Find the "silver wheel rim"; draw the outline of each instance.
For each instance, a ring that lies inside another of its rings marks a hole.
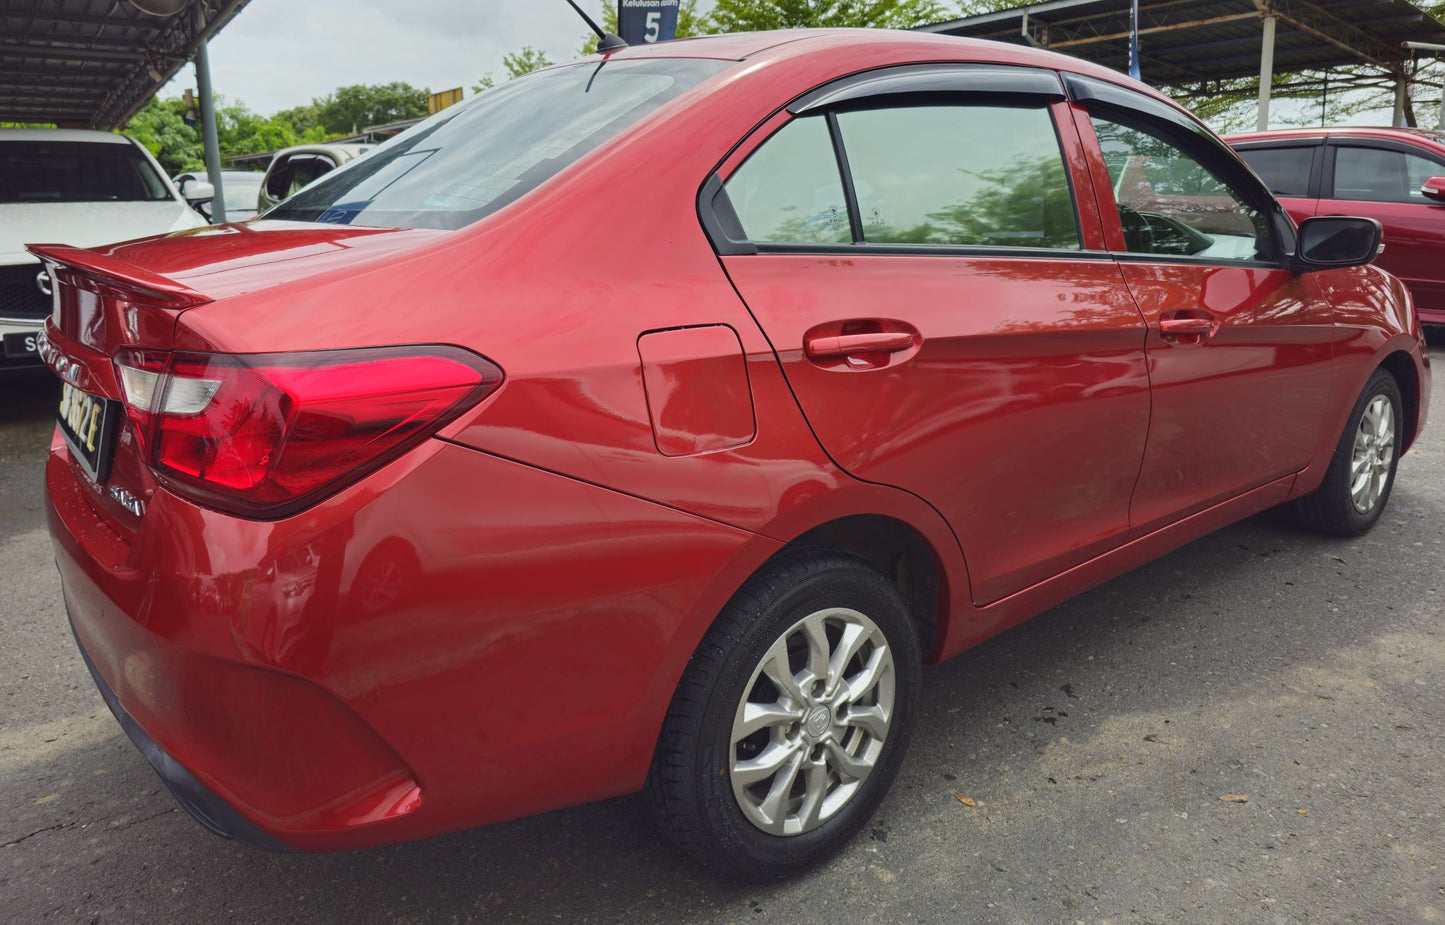
[[[730,780],[735,798],[746,818],[759,829],[772,835],[793,836],[809,832],[828,821],[855,798],[881,755],[895,709],[895,672],[892,652],[881,629],[865,615],[849,608],[828,608],[806,616],[780,635],[755,667],[734,717],[730,740]]]
[[[1356,432],[1351,459],[1350,490],[1352,503],[1358,513],[1365,514],[1372,512],[1382,496],[1389,480],[1395,452],[1395,416],[1392,404],[1385,395],[1376,395],[1368,404],[1361,418]]]

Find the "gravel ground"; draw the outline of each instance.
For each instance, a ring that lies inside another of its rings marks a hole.
[[[340,855],[273,855],[212,838],[181,812],[108,714],[69,638],[44,525],[40,473],[55,388],[40,376],[0,379],[0,857],[0,921],[21,923],[360,922],[637,922],[1362,923],[1445,923],[1445,568],[1445,341],[1435,340],[1435,424],[1401,465],[1392,505],[1371,535],[1350,541],[1316,538],[1272,512],[1215,534],[1058,608],[925,674],[925,704],[915,742],[895,790],[866,833],[825,868],[785,884],[760,887],[713,883],[671,854],[644,820],[640,800],[625,798],[408,845]]]

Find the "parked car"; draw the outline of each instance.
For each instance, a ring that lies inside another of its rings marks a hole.
[[[1315,215],[1353,215],[1370,217],[1382,223],[1385,248],[1376,263],[1400,278],[1411,292],[1422,322],[1445,325],[1445,133],[1420,129],[1343,127],[1242,133],[1225,138],[1270,187],[1296,221]]]
[[[0,369],[38,366],[37,339],[43,319],[52,311],[48,284],[38,260],[24,249],[27,242],[68,241],[83,247],[193,227],[205,224],[169,182],[150,153],[130,138],[100,131],[0,128],[0,343]],[[198,191],[209,197],[209,184]]]
[[[329,172],[372,149],[375,145],[349,144],[306,145],[283,149],[275,154],[265,173],[258,196],[258,210],[265,211]]]
[[[224,214],[218,221],[225,222],[236,222],[245,221],[255,217],[258,211],[259,194],[264,175],[263,171],[233,170],[222,170],[221,174],[222,192],[225,202]],[[178,189],[184,190],[186,182],[207,182],[205,172],[182,173],[172,178]],[[210,219],[214,211],[214,200],[199,205],[202,215]]]
[[[1196,119],[1152,90],[1104,68],[1042,50],[913,33],[847,30],[722,36],[627,50],[537,72],[455,106],[299,191],[253,223],[95,250],[37,246],[61,288],[45,351],[67,385],[47,469],[50,524],[74,633],[107,703],[180,800],[211,830],[292,848],[328,851],[397,842],[645,789],[665,832],[690,855],[729,877],[781,877],[821,860],[862,828],[890,788],[916,726],[921,665],[954,655],[1054,604],[1226,524],[1290,501],[1308,525],[1348,536],[1370,529],[1388,502],[1398,461],[1426,421],[1431,369],[1404,287],[1373,265],[1380,227],[1368,218],[1312,217],[1296,227],[1252,172]]]

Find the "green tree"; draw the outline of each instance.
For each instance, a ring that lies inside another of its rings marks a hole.
[[[185,104],[181,98],[163,99],[154,96],[129,122],[123,132],[142,144],[159,162],[169,176],[185,171],[203,169],[205,163],[199,128],[186,125],[184,121]]]
[[[503,65],[508,74],[509,79],[514,79],[541,68],[550,66],[553,62],[549,59],[545,53],[530,46],[524,46],[518,51],[505,55],[503,59]]]
[[[706,21],[708,32],[731,32],[812,27],[908,28],[950,18],[948,8],[936,0],[718,0]]]
[[[398,81],[386,84],[345,86],[326,96],[312,100],[315,113],[315,123],[321,126],[328,135],[349,135],[366,127],[426,116],[429,90]],[[298,130],[301,135],[312,126],[288,119]]]
[[[520,50],[504,55],[503,66],[507,73],[509,80],[522,76],[535,70],[549,66],[553,63],[543,51],[529,46],[523,46]],[[490,73],[486,73],[471,87],[475,94],[495,87],[495,80]]]

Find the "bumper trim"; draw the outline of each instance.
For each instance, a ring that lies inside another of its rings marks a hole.
[[[178,802],[202,826],[219,837],[247,842],[270,851],[289,852],[294,850],[263,832],[222,799],[206,787],[190,772],[166,752],[141,728],[120,703],[115,693],[99,673],[72,624],[71,628],[79,651],[91,676],[107,705],[128,737],[147,760]]]

